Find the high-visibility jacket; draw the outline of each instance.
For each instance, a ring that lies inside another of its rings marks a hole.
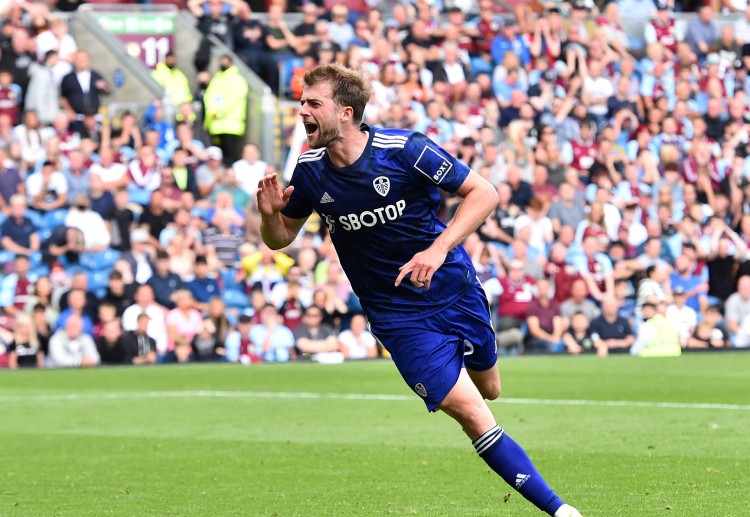
[[[205,128],[212,135],[226,134],[237,135],[244,135],[246,128],[248,84],[240,74],[237,66],[232,66],[226,70],[218,72],[209,83],[204,96],[205,116]]]
[[[152,73],[152,78],[160,85],[164,88],[166,95],[175,106],[193,101],[188,80],[184,73],[176,68],[171,69],[164,63],[158,63]]]
[[[642,325],[651,325],[654,332],[644,348],[637,354],[641,357],[673,357],[681,355],[681,347],[678,333],[673,322],[666,319],[664,315],[660,314],[656,315]]]

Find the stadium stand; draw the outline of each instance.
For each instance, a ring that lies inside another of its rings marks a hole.
[[[365,112],[366,123],[419,130],[463,160],[498,188],[498,210],[465,242],[491,303],[502,353],[608,354],[647,349],[657,332],[678,340],[683,350],[731,349],[750,345],[750,101],[750,10],[745,2],[693,2],[686,0],[557,1],[429,0],[395,2],[193,0],[148,7],[120,1],[112,13],[78,2],[31,3],[13,0],[3,3],[0,59],[0,364],[11,366],[81,366],[159,361],[279,361],[316,359],[309,343],[321,343],[320,361],[373,356],[368,334],[358,316],[363,311],[339,266],[325,226],[313,215],[292,247],[275,253],[260,243],[254,195],[259,177],[276,171],[286,180],[305,145],[295,114],[302,73],[317,63],[338,62],[365,71],[375,92]],[[86,50],[99,37],[113,60],[90,59]],[[445,193],[439,214],[450,219],[459,199]],[[148,98],[126,101],[136,83]],[[31,322],[36,340],[20,329]],[[139,22],[119,24],[128,15]],[[173,23],[190,28],[175,33]]]

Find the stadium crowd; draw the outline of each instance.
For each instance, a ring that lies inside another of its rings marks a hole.
[[[204,33],[217,35],[280,96],[299,99],[301,74],[315,64],[336,61],[365,71],[375,91],[365,113],[365,123],[420,130],[498,187],[498,210],[464,244],[488,293],[499,345],[504,353],[631,353],[639,355],[677,355],[684,349],[716,349],[750,346],[750,77],[750,12],[746,2],[727,0],[716,7],[732,14],[733,21],[718,28],[711,5],[700,6],[685,25],[674,24],[673,9],[688,10],[687,2],[658,0],[515,2],[504,12],[495,1],[326,2],[272,3],[264,20],[252,16],[251,5],[240,0],[190,0],[187,5]],[[7,2],[0,31],[0,344],[1,365],[52,367],[202,361],[264,362],[310,359],[326,362],[386,356],[371,333],[321,221],[312,216],[291,248],[274,252],[261,243],[254,197],[259,178],[275,168],[253,143],[244,144],[247,85],[228,54],[213,75],[200,65],[195,92],[170,53],[152,74],[178,109],[172,120],[158,99],[141,116],[107,113],[108,80],[97,73],[55,12],[41,3]],[[621,13],[644,20],[642,36],[629,38],[621,24]],[[439,213],[449,219],[460,200],[444,193]],[[300,10],[301,23],[289,27],[283,10]]]

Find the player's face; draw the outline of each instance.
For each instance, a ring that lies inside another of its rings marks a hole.
[[[327,147],[339,140],[341,135],[340,109],[332,99],[332,89],[328,82],[305,87],[301,99],[302,108],[300,112],[307,136],[309,146],[314,149]]]

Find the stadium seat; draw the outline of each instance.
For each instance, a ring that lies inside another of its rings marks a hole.
[[[95,292],[101,289],[106,289],[108,284],[109,270],[104,270],[102,271],[89,271],[86,273],[88,278],[88,287],[90,291]]]
[[[35,281],[37,279],[41,276],[48,276],[50,272],[49,265],[41,264],[36,266],[31,269],[29,274],[30,278],[34,278]]]
[[[9,251],[5,250],[0,250],[0,265],[1,265],[5,264],[14,260],[15,256],[15,254]]]
[[[222,298],[226,306],[230,308],[234,308],[241,309],[247,307],[248,303],[248,299],[247,295],[243,292],[239,290],[233,289],[224,289],[222,294]]]
[[[221,273],[221,278],[223,285],[223,290],[229,290],[242,291],[243,287],[241,283],[236,280],[237,270],[234,268],[232,268],[227,271]]]
[[[44,225],[44,221],[42,215],[38,212],[34,210],[28,209],[23,215],[28,218],[37,229],[41,229]]]
[[[88,252],[80,255],[79,262],[85,268],[92,271],[98,271],[111,268],[119,259],[121,254],[118,250],[108,249],[100,252]]]
[[[42,226],[47,229],[52,230],[57,227],[63,225],[68,212],[63,209],[46,212],[43,216],[43,222]]]
[[[40,251],[36,251],[29,256],[30,262],[32,268],[36,267],[42,264],[42,254]]]

